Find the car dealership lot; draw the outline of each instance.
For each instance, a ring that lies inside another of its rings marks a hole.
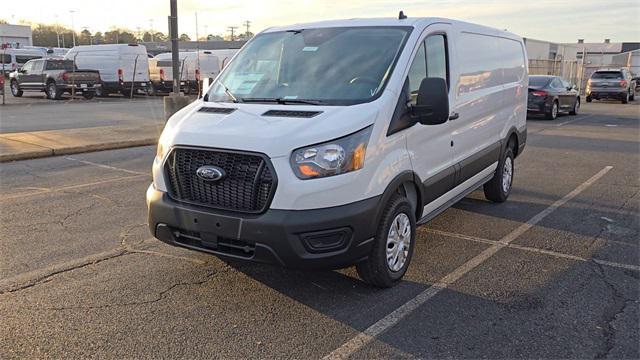
[[[640,143],[640,108],[637,101],[629,104],[598,102],[584,105],[579,116],[560,116],[556,121],[530,120],[527,148],[517,161],[513,193],[505,204],[491,204],[478,190],[418,230],[418,242],[406,280],[393,289],[381,290],[363,284],[352,269],[317,272],[287,270],[272,266],[223,261],[213,256],[170,247],[149,237],[144,197],[155,147],[146,147],[1,164],[0,170],[0,319],[0,357],[158,357],[273,358],[277,357],[318,358],[325,356],[364,358],[444,357],[491,358],[636,358],[640,357],[638,319],[640,266],[639,219],[640,188],[638,154]]]

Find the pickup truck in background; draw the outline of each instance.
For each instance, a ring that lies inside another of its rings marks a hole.
[[[53,100],[60,99],[64,92],[80,94],[87,99],[94,98],[96,89],[101,86],[99,72],[96,70],[80,70],[75,68],[72,60],[54,59],[36,59],[28,61],[20,70],[15,71],[10,74],[10,87],[13,96],[18,97],[22,96],[24,91],[32,91],[45,92],[48,98]]]

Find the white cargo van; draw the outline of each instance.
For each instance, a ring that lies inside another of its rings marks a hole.
[[[104,96],[112,93],[119,92],[126,96],[129,96],[133,87],[134,94],[139,90],[146,91],[149,81],[149,68],[147,52],[145,46],[137,44],[106,44],[102,45],[91,45],[77,46],[71,49],[65,56],[66,59],[74,60],[78,68],[87,69],[98,70],[100,74],[102,85],[96,95],[100,96]]]
[[[251,39],[220,74],[202,100],[193,102],[170,118],[160,138],[153,168],[153,182],[147,192],[150,231],[155,237],[168,243],[221,256],[302,268],[338,268],[355,264],[362,280],[386,288],[400,280],[408,268],[416,243],[416,226],[425,223],[480,186],[489,200],[503,203],[510,195],[516,160],[526,143],[527,58],[521,37],[499,30],[443,18],[399,19],[360,19],[303,24],[269,29]]]
[[[35,48],[23,48],[17,49],[10,48],[6,49],[0,50],[0,63],[2,72],[1,74],[6,74],[15,71],[20,70],[25,63],[30,60],[35,59],[42,58],[45,56],[45,52],[43,50]]]
[[[197,93],[200,80],[206,78],[213,80],[220,73],[220,67],[217,56],[212,55],[211,51],[207,50],[187,52],[179,52],[180,89],[186,94]],[[149,60],[150,93],[156,93],[157,91],[168,92],[172,91],[173,81],[172,57],[171,53],[162,53]]]

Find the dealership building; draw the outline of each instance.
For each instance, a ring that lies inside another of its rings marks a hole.
[[[0,43],[12,48],[18,48],[26,46],[32,46],[32,36],[31,27],[27,25],[0,24]]]

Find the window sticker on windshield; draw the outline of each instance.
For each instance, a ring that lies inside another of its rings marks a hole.
[[[289,96],[285,96],[282,98],[286,100],[289,99],[296,99],[299,97],[296,95],[287,95]]]
[[[310,52],[314,52],[318,50],[318,47],[307,46],[303,48],[302,51]]]
[[[232,89],[233,93],[237,95],[245,95],[250,94],[253,89],[256,85],[264,76],[264,74],[254,73],[245,73],[243,74],[237,74],[233,79],[228,85],[229,88]]]

